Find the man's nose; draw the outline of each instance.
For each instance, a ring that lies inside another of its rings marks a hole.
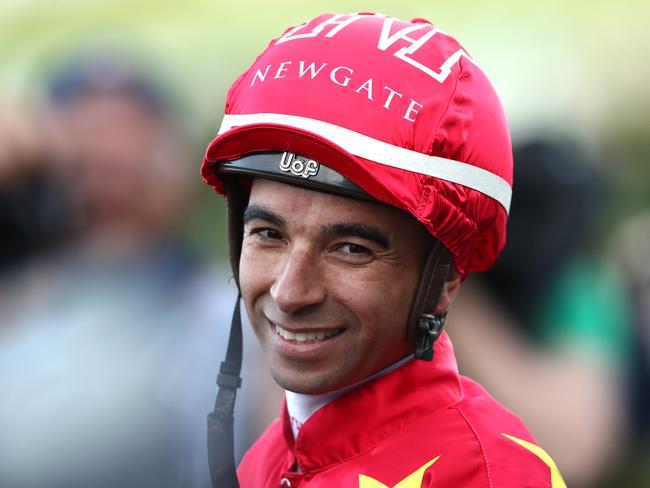
[[[289,253],[281,269],[270,290],[270,294],[281,311],[285,313],[294,313],[306,307],[322,303],[326,297],[326,290],[321,275],[313,257],[308,253],[297,249]]]

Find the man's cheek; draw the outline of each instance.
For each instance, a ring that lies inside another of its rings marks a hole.
[[[241,290],[244,296],[255,288],[261,280],[265,273],[263,269],[261,269],[259,262],[257,264],[256,253],[245,247],[242,250],[239,266],[239,277]]]

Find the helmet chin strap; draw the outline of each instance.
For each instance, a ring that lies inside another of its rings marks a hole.
[[[241,371],[243,346],[240,305],[241,299],[241,291],[239,291],[239,259],[244,231],[242,218],[248,201],[246,193],[237,179],[228,177],[229,191],[225,194],[228,205],[228,234],[230,254],[230,262],[238,292],[230,326],[230,336],[225,360],[221,364],[217,378],[218,389],[213,412],[208,415],[208,463],[213,488],[239,488],[235,463],[234,432],[234,415],[237,390],[241,385]]]
[[[234,459],[234,409],[237,388],[241,386],[241,374],[243,343],[240,307],[241,293],[238,293],[237,299],[233,313],[230,330],[230,335],[225,359],[222,363],[217,378],[218,391],[213,412],[209,414],[207,419],[208,427],[207,433],[208,459],[212,488],[239,488]],[[236,283],[239,290],[239,257],[241,253],[241,244],[243,233],[242,217],[246,201],[243,191],[239,184],[232,183],[227,194],[228,210],[229,240],[232,267]]]
[[[213,412],[207,416],[207,436],[208,460],[212,486],[226,488],[239,488],[234,460],[234,408],[237,389],[241,386],[242,344],[242,331],[240,309],[240,295],[238,295],[232,319],[226,358],[222,363],[217,378],[218,391]]]
[[[441,242],[436,240],[429,254],[423,270],[417,292],[412,305],[408,323],[416,325],[410,325],[409,331],[412,335],[412,339],[415,344],[415,358],[428,361],[433,360],[434,350],[434,344],[441,332],[448,312],[435,313],[439,298],[445,283],[451,273],[452,265],[452,255]]]

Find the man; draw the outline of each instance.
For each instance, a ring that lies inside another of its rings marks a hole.
[[[509,134],[500,103],[485,75],[455,39],[422,20],[407,22],[376,14],[324,15],[285,32],[266,49],[230,88],[220,135],[209,145],[201,172],[208,183],[229,199],[232,265],[248,313],[275,381],[287,391],[282,413],[244,457],[237,474],[243,487],[564,487],[558,469],[515,416],[496,403],[479,385],[459,375],[450,342],[442,328],[447,310],[456,297],[463,275],[490,267],[505,243],[505,227],[511,192],[512,157]],[[214,412],[209,418],[211,458],[215,487],[238,483],[223,465],[219,436],[232,435],[223,429],[238,381],[237,326],[218,380],[220,390]]]
[[[223,304],[232,302],[233,294],[229,287],[212,286],[207,300],[206,283],[224,283],[221,270],[201,265],[179,234],[175,221],[187,210],[190,195],[189,176],[180,162],[186,159],[184,136],[173,123],[175,103],[146,69],[127,54],[108,48],[76,51],[52,63],[43,81],[43,105],[38,107],[38,128],[26,134],[34,138],[42,158],[27,160],[21,169],[18,158],[12,160],[11,179],[5,186],[11,227],[24,230],[22,250],[14,247],[16,260],[0,273],[0,426],[0,486],[19,488],[123,488],[201,486],[207,481],[204,434],[200,418],[212,401],[199,386],[209,384],[215,357],[221,356],[213,344],[221,337],[213,322],[228,316]],[[10,147],[21,142],[16,131]]]

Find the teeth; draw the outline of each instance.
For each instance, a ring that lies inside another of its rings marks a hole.
[[[317,341],[336,336],[341,332],[341,329],[333,329],[325,331],[301,332],[292,332],[279,326],[275,325],[275,331],[282,337],[287,340],[291,340],[302,343],[310,341]]]

